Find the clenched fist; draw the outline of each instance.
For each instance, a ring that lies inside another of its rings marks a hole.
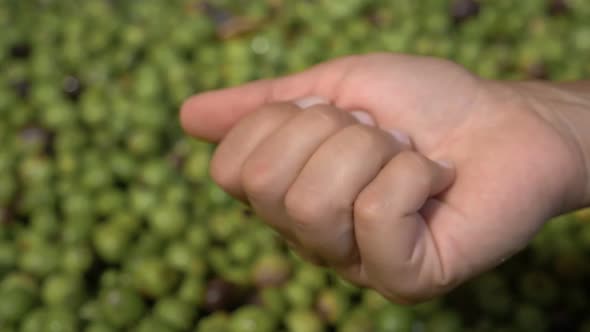
[[[580,182],[587,172],[577,143],[560,119],[544,108],[536,107],[523,87],[481,80],[451,62],[427,58],[385,54],[340,58],[317,66],[305,72],[283,78],[254,82],[240,87],[193,96],[183,105],[181,116],[183,127],[191,135],[220,143],[210,164],[212,177],[228,193],[248,203],[303,256],[314,262],[331,267],[348,280],[377,290],[394,302],[413,303],[442,294],[475,275],[495,266],[524,247],[543,223],[551,217],[585,204],[586,186]]]

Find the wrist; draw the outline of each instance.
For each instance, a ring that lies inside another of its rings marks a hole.
[[[566,83],[534,82],[504,82],[517,93],[525,104],[548,122],[564,140],[572,152],[573,159],[576,164],[576,171],[573,177],[567,194],[571,196],[566,204],[564,212],[584,207],[590,206],[590,84],[582,83]]]

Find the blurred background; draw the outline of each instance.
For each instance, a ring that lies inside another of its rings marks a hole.
[[[588,209],[555,219],[519,255],[444,297],[408,308],[389,303],[375,292],[354,287],[328,271],[309,265],[290,253],[278,237],[243,206],[226,196],[208,177],[208,161],[214,146],[185,137],[176,118],[181,101],[193,93],[298,71],[325,60],[344,55],[385,50],[453,59],[485,78],[570,80],[590,77],[590,2],[586,0],[247,0],[134,0],[0,0],[0,332],[45,332],[153,332],[327,332],[590,331],[590,233]]]

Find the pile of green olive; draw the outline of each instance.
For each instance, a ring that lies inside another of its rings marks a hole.
[[[391,303],[373,291],[352,286],[327,270],[307,264],[288,250],[279,237],[246,208],[217,188],[208,176],[208,162],[214,146],[188,138],[180,129],[177,114],[181,102],[193,93],[298,71],[325,60],[348,54],[388,51],[444,57],[458,62],[483,77],[499,79],[578,79],[590,76],[590,2],[583,0],[306,0],[156,0],[134,1],[100,0],[0,0],[0,283],[0,332],[183,332],[445,332],[590,331],[587,310],[590,306],[590,227],[588,210],[561,217],[547,225],[527,249],[498,267],[441,298],[409,308]]]

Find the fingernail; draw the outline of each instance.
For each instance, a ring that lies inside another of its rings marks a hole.
[[[330,104],[329,100],[323,97],[315,96],[311,96],[305,98],[299,99],[293,102],[299,107],[299,108],[304,109],[308,108],[312,106],[324,104]]]
[[[412,146],[412,142],[410,137],[408,134],[398,130],[394,129],[388,131],[397,141],[408,146]]]
[[[373,118],[369,113],[362,111],[354,111],[350,113],[352,114],[351,115],[355,117],[360,123],[371,126],[375,126],[375,122]]]
[[[436,163],[443,168],[450,169],[454,169],[455,166],[453,162],[449,160],[435,160],[435,164]]]

